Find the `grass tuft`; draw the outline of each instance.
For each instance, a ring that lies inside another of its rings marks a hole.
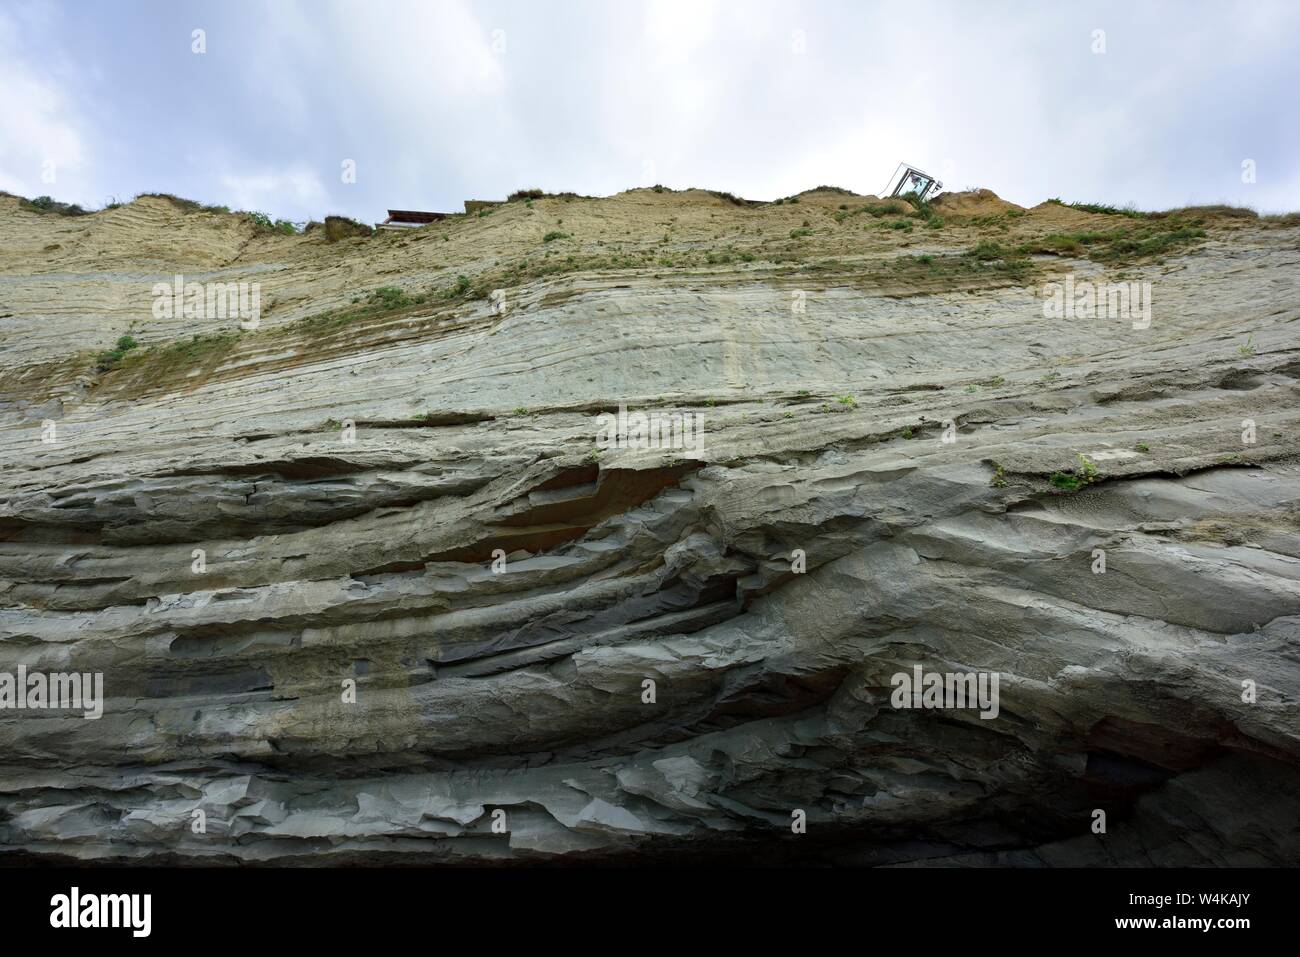
[[[1073,469],[1053,473],[1049,480],[1053,486],[1063,491],[1075,491],[1095,482],[1098,474],[1095,464],[1080,452],[1077,457],[1080,465]]]
[[[107,372],[117,367],[128,352],[138,347],[138,343],[130,334],[120,336],[113,349],[101,352],[97,358],[97,369],[101,372]]]

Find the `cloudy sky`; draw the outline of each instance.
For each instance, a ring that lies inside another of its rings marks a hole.
[[[952,188],[985,187],[1024,205],[1052,197],[1154,208],[1220,200],[1266,211],[1300,210],[1300,4],[1293,1],[931,2],[920,0],[410,0],[127,0],[5,1],[0,4],[0,190],[95,205],[155,190],[300,221],[338,212],[372,223],[389,207],[459,210],[464,198],[499,198],[522,186],[602,195],[639,185],[700,186],[767,200],[823,183],[878,193],[900,159],[927,168]],[[345,161],[355,163],[355,182],[345,182]],[[1247,160],[1256,181],[1242,181]]]

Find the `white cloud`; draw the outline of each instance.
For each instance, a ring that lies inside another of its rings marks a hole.
[[[299,205],[287,210],[284,201],[261,187],[267,174],[229,176],[221,182],[240,191],[232,202],[251,203],[265,195],[265,206],[299,218],[340,210],[365,215],[355,204],[364,195],[370,205],[434,205],[433,193],[445,187],[449,170],[463,173],[465,179],[482,179],[506,151],[493,147],[495,142],[517,141],[507,99],[509,55],[493,52],[493,24],[478,20],[471,5],[457,0],[436,3],[398,4],[322,0],[307,4],[277,3],[258,8],[257,27],[240,53],[242,95],[257,104],[257,118],[265,128],[272,116],[275,124],[264,137],[262,154],[296,168],[308,162],[320,178],[299,169],[294,195],[304,201],[318,183],[328,187],[314,212]],[[240,154],[211,160],[216,169],[235,170],[258,154],[246,144],[225,143],[222,152]],[[357,161],[357,186],[341,186],[338,166],[345,158]],[[245,16],[223,26],[233,32]],[[521,39],[505,35],[506,49]]]
[[[292,113],[305,104],[333,108],[358,119],[386,118],[395,125],[404,122],[403,134],[421,133],[432,115],[454,115],[469,126],[476,111],[488,107],[506,89],[502,57],[491,51],[491,29],[478,21],[466,3],[456,0],[435,4],[393,5],[321,0],[306,7],[285,3],[263,7],[257,35],[263,51],[250,59],[256,73],[250,79],[257,90],[265,90]]]
[[[266,209],[283,210],[289,215],[296,215],[305,218],[318,217],[330,196],[314,170],[301,166],[280,170],[262,170],[248,174],[225,173],[220,176],[222,195],[230,197],[230,204],[237,208],[257,211]]]
[[[88,203],[90,191],[84,175],[88,164],[88,151],[80,120],[68,97],[51,78],[48,68],[43,70],[23,56],[20,38],[21,25],[16,19],[0,13],[0,115],[0,189],[26,196],[47,194]]]

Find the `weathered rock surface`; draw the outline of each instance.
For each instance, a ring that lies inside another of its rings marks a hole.
[[[0,672],[103,672],[103,718],[65,711],[0,711],[0,848],[9,860],[332,863],[799,859],[851,864],[1298,864],[1300,853],[1300,227],[1210,216],[1201,242],[1118,268],[1066,257],[1035,256],[1031,274],[893,268],[907,253],[952,257],[991,235],[1002,241],[1115,219],[1047,205],[992,224],[988,199],[953,198],[944,228],[867,230],[871,217],[832,218],[862,199],[814,192],[797,204],[746,209],[705,194],[637,191],[604,200],[538,200],[394,238],[268,237],[236,217],[186,212],[155,198],[84,218],[42,216],[0,197]],[[265,324],[178,368],[166,343],[235,323],[153,318],[149,289],[180,271],[197,281],[262,281]],[[1044,319],[1038,285],[1067,271],[1083,279],[1151,281],[1154,318],[1144,330],[1123,319]],[[703,416],[704,452],[622,449],[595,455],[597,414],[620,405]],[[919,665],[932,672],[997,672],[1000,713],[893,708],[891,676]],[[428,300],[334,324],[305,321],[383,286],[434,290]],[[101,373],[92,358],[128,331],[153,349]],[[460,275],[507,291],[504,315],[485,298],[439,296]],[[1096,465],[1096,481],[1063,492],[1048,477],[1079,469],[1079,454]],[[803,258],[771,256],[807,218],[814,222]],[[511,276],[510,263],[530,258],[568,267]],[[791,833],[793,811],[806,812],[807,833]]]

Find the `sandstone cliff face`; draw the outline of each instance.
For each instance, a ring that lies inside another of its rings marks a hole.
[[[84,218],[41,215],[0,196],[0,673],[103,673],[103,717],[53,709],[0,710],[0,848],[8,859],[248,863],[816,860],[847,864],[937,863],[1231,865],[1300,863],[1300,465],[1300,227],[1206,212],[1174,247],[1096,250],[1047,237],[1150,226],[1049,204],[1024,212],[983,194],[944,198],[928,218],[872,214],[874,200],[820,190],[783,205],[748,208],[708,194],[639,190],[602,200],[546,198],[402,234],[340,240],[268,235],[241,219],[150,198]],[[260,282],[262,326],[153,314],[151,287],[180,273],[197,282]],[[1151,282],[1151,319],[1044,317],[1041,286],[1068,273],[1078,282]],[[700,415],[704,449],[597,449],[598,416],[619,408]],[[895,707],[894,675],[924,672],[997,674],[998,711]],[[117,359],[95,358],[127,333],[141,343]]]

